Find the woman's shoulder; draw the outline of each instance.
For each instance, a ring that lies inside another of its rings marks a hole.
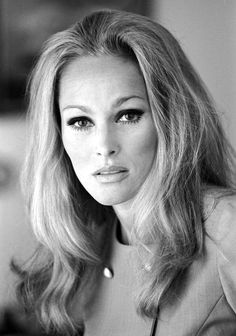
[[[214,240],[218,242],[222,241],[226,238],[228,234],[236,233],[236,193],[219,190],[213,190],[210,192],[206,193],[204,200],[204,208],[205,226],[205,230],[208,235]]]
[[[210,205],[211,210],[205,224],[206,224],[207,241],[210,242],[206,246],[212,244],[216,253],[216,263],[217,271],[223,292],[226,299],[231,308],[236,315],[236,194],[224,195],[223,194],[212,198],[210,203],[208,203],[208,208]]]

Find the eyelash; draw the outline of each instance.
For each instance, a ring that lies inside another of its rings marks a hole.
[[[119,113],[118,117],[116,122],[117,122],[124,116],[131,115],[136,117],[135,120],[133,120],[119,121],[123,124],[127,125],[131,124],[135,124],[139,122],[142,117],[142,115],[145,113],[141,110],[135,109],[130,109]],[[92,126],[76,126],[76,123],[79,122],[85,122],[94,123],[88,117],[82,116],[80,117],[75,117],[68,120],[67,125],[72,127],[74,130],[79,131],[87,131]]]

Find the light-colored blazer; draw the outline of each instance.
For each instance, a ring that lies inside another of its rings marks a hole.
[[[206,222],[205,256],[192,264],[182,284],[182,291],[172,306],[161,310],[158,322],[156,336],[236,336],[236,197],[227,197],[218,203]]]
[[[209,203],[210,214],[205,224],[206,233],[205,238],[205,254],[190,266],[177,292],[175,301],[169,306],[161,307],[155,336],[236,336],[236,196],[223,197],[212,209],[210,201]],[[115,242],[114,251],[111,257],[110,263],[114,271],[114,276],[111,280],[103,277],[99,280],[98,290],[95,295],[94,301],[85,317],[85,336],[149,336],[152,324],[151,318],[145,320],[137,316],[134,306],[134,301],[131,293],[135,284],[135,273],[132,273],[132,248],[128,246],[122,246]]]

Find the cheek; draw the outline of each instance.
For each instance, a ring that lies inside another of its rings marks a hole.
[[[80,166],[82,168],[84,164],[88,161],[89,157],[89,147],[87,143],[84,142],[86,141],[82,141],[76,137],[71,137],[70,135],[64,134],[62,138],[63,144],[66,152],[70,159],[75,170],[77,171]]]
[[[150,132],[148,138],[147,136],[143,144],[143,151],[146,152],[156,152],[157,142],[156,130],[155,132],[153,129],[153,132]]]
[[[145,129],[136,140],[133,144],[133,152],[134,154],[139,156],[143,161],[144,157],[149,161],[151,160],[152,161],[154,154],[155,156],[157,145],[157,138],[156,131],[153,127],[153,126]],[[147,163],[148,162],[143,162],[143,164]]]

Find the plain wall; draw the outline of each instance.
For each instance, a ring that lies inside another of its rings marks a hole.
[[[206,83],[225,116],[225,126],[232,143],[236,147],[236,134],[235,130],[236,122],[236,68],[235,64],[236,56],[236,0],[160,0],[153,3],[152,18],[157,20],[169,29],[180,41],[187,54]],[[22,260],[31,254],[35,244],[25,215],[21,193],[19,187],[18,175],[23,160],[25,144],[27,140],[24,121],[20,122],[16,119],[0,119],[0,161],[5,158],[14,168],[11,182],[4,190],[0,190],[0,306],[10,301],[14,298],[13,290],[15,279],[9,269],[9,261],[14,255]]]
[[[157,0],[153,4],[152,18],[156,20],[170,30],[176,38],[180,41],[183,48],[198,72],[208,87],[216,102],[219,108],[227,135],[236,150],[236,0]]]
[[[25,148],[25,144],[27,140],[25,123],[23,119],[19,119],[14,117],[10,118],[0,118],[0,308],[11,302],[15,299],[15,295],[14,290],[17,279],[10,270],[10,262],[13,258],[21,263],[31,255],[34,247],[36,245],[30,228],[27,221],[19,180],[19,176],[24,156]],[[8,174],[5,173],[4,166],[8,166]]]

